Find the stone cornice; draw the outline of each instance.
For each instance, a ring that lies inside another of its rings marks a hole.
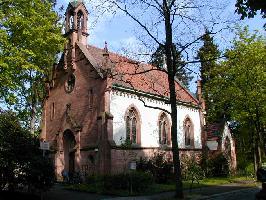
[[[112,89],[117,91],[124,92],[130,94],[137,95],[135,96],[143,97],[154,100],[162,102],[166,104],[170,104],[169,99],[169,98],[164,96],[150,93],[141,91],[142,90],[138,90],[128,87],[116,84],[113,84],[112,87]],[[180,105],[193,108],[196,109],[200,109],[199,105],[194,105],[191,103],[181,101],[177,100],[177,106]]]

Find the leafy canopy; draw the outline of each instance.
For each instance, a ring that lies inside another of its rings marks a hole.
[[[212,77],[213,79],[215,75],[214,71],[216,70],[214,69],[219,67],[218,60],[221,54],[219,50],[218,51],[218,46],[214,43],[213,38],[208,30],[206,30],[205,33],[201,39],[203,43],[203,45],[199,50],[196,58],[199,59],[200,63],[200,69],[201,79],[203,91],[202,90],[203,94],[205,100],[207,113],[207,117],[209,122],[214,121],[219,121],[224,117],[222,116],[221,116],[220,112],[218,112],[211,118],[209,117],[208,112],[209,109],[212,105],[211,100],[208,89],[206,86],[207,83],[211,81]]]
[[[49,160],[43,157],[40,149],[39,148],[39,139],[35,137],[28,131],[22,128],[17,117],[14,113],[8,111],[4,112],[0,111],[0,190],[4,190],[7,185],[9,190],[14,190],[21,184],[25,186],[33,187],[36,189],[45,190],[52,186],[53,181],[54,177],[54,172],[53,167]]]
[[[266,19],[266,1],[264,0],[237,0],[236,5],[236,12],[241,15],[241,19],[243,19],[247,17],[249,18],[253,18],[257,13],[257,11],[260,11],[264,19],[265,17]]]
[[[222,109],[229,115],[232,120],[235,120],[241,123],[245,123],[252,120],[254,122],[260,121],[261,124],[265,124],[266,120],[266,106],[265,102],[266,96],[265,90],[266,84],[266,44],[265,37],[258,35],[257,33],[249,34],[248,29],[244,28],[243,30],[240,29],[238,33],[238,37],[234,40],[232,49],[227,51],[227,58],[220,66],[215,69],[216,76],[207,85],[208,89],[213,100],[211,113],[215,113],[215,109]]]
[[[42,0],[6,0],[0,2],[0,82],[0,96],[9,103],[13,102],[15,100],[11,98],[17,95],[17,89],[28,84],[28,81],[37,75],[41,75],[37,78],[39,79],[45,78],[49,75],[51,67],[55,61],[57,53],[62,50],[64,40],[61,35],[61,26],[58,22],[58,16],[52,9],[52,4],[50,1]]]

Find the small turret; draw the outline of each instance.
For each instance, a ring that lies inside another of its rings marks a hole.
[[[80,43],[84,45],[88,44],[87,43],[87,39],[88,35],[87,28],[88,12],[85,6],[81,0],[77,0],[69,3],[65,15],[65,37],[69,38],[68,39],[68,42],[65,47],[64,56],[64,69],[67,71],[70,67],[74,70],[76,69],[75,60],[75,47],[76,43]]]
[[[81,0],[77,0],[69,3],[65,15],[66,16],[65,21],[65,35],[71,39],[72,45],[76,42],[79,42],[85,45],[86,45],[87,41],[88,34],[87,30],[88,12],[85,6]]]

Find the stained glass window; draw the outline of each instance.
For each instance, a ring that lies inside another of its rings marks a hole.
[[[65,88],[68,93],[72,92],[74,88],[75,84],[75,77],[72,73],[68,78],[65,84]]]
[[[169,132],[169,125],[167,117],[165,113],[164,113],[160,116],[159,121],[159,143],[162,144],[168,144],[170,143]]]
[[[131,143],[135,144],[137,143],[137,139],[138,123],[139,123],[137,119],[137,115],[135,109],[131,108],[128,112],[126,118],[126,139],[131,141]]]
[[[193,146],[193,136],[194,138],[192,123],[190,119],[188,118],[187,118],[184,123],[184,127],[185,141],[185,146]]]

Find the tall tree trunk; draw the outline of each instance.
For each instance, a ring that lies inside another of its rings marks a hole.
[[[263,127],[261,121],[261,119],[258,106],[256,106],[256,119],[254,121],[256,131],[258,140],[259,140],[258,145],[258,152],[259,160],[258,164],[259,162],[259,167],[261,167],[262,163],[262,154],[261,147],[262,149],[265,145],[263,135]]]
[[[166,58],[168,74],[168,81],[170,93],[171,115],[172,125],[171,129],[172,145],[173,160],[174,166],[174,171],[176,182],[176,192],[175,196],[182,199],[184,198],[182,182],[181,175],[180,162],[178,145],[177,136],[177,103],[176,98],[175,77],[175,72],[173,64],[173,60],[172,43],[173,45],[172,38],[172,31],[171,20],[170,11],[166,0],[163,1],[163,2],[165,21],[165,25],[166,41],[165,46]]]
[[[253,133],[253,148],[254,164],[254,169],[255,173],[256,173],[259,167],[259,154],[258,149],[259,147],[258,142],[258,138],[256,133]]]
[[[34,134],[35,130],[36,119],[37,115],[37,90],[34,84],[34,81],[32,81],[31,86],[31,102],[30,119],[30,133],[33,134]]]
[[[36,118],[36,113],[37,115],[36,110],[36,103],[33,103],[32,105],[30,117],[30,130],[31,134],[34,134],[35,130]]]

